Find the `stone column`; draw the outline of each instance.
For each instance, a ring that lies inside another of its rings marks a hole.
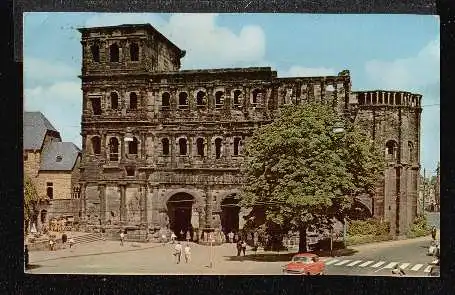
[[[145,133],[141,134],[141,159],[145,160],[146,158],[147,151],[146,150],[146,140],[147,138]]]
[[[393,105],[396,105],[396,94],[397,93],[393,92]]]
[[[120,193],[120,221],[121,223],[125,223],[126,221],[126,185],[122,184],[119,185]]]
[[[390,92],[388,92],[387,95],[387,104],[391,104],[390,99],[390,95],[391,97]]]
[[[206,208],[205,221],[206,227],[212,228],[213,222],[212,223],[213,215],[213,196],[211,191],[206,190]]]
[[[87,213],[86,211],[87,207],[86,200],[86,188],[87,184],[84,182],[82,183],[81,184],[81,189],[80,193],[81,205],[82,217],[81,215],[82,220],[86,220]]]
[[[141,224],[147,225],[147,185],[142,185],[141,188]]]
[[[125,157],[125,145],[124,134],[121,135],[120,143],[121,153],[120,157],[120,161],[124,161],[123,160]]]
[[[102,156],[104,160],[107,159],[106,146],[106,132],[102,132],[101,139],[101,150]]]
[[[101,224],[104,225],[106,221],[106,195],[105,190],[106,192],[106,186],[105,184],[101,184],[98,189],[99,189],[100,207],[100,216]]]

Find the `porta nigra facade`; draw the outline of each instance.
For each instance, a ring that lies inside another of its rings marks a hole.
[[[123,228],[135,229],[142,237],[149,233],[167,229],[177,233],[212,228],[228,231],[240,229],[248,212],[237,205],[242,180],[239,169],[242,162],[242,148],[255,129],[270,122],[277,116],[280,106],[315,101],[331,104],[339,112],[369,131],[374,142],[383,149],[388,164],[375,196],[358,197],[358,201],[374,216],[391,222],[392,234],[403,234],[416,215],[419,163],[421,95],[400,91],[352,91],[349,71],[344,71],[336,76],[277,78],[277,72],[268,67],[195,70],[180,70],[180,61],[186,54],[150,25],[145,24],[104,27],[81,28],[83,56],[81,81],[83,93],[82,129],[81,196],[84,220],[87,226],[116,229]]]

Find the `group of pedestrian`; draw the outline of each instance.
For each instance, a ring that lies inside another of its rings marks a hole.
[[[62,248],[65,249],[67,244],[69,245],[69,248],[73,248],[72,247],[75,243],[73,237],[70,237],[68,240],[68,237],[66,233],[63,233],[61,237],[62,244]],[[55,238],[50,238],[49,241],[49,247],[50,251],[55,251],[55,249],[56,241],[53,239]]]
[[[175,256],[176,262],[178,265],[181,261],[181,258],[182,254],[184,255],[185,263],[189,263],[191,258],[191,249],[189,243],[187,243],[184,249],[180,241],[177,241],[177,243],[174,248],[174,253],[173,255]]]

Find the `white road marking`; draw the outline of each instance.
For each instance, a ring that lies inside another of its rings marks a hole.
[[[430,272],[432,266],[430,265],[431,266],[427,266],[424,270],[424,272],[428,273],[429,272]]]
[[[361,267],[365,267],[374,262],[375,261],[367,261],[359,265]]]
[[[348,264],[349,265],[346,265],[351,267],[363,261],[361,260],[357,260],[355,261],[354,261]]]
[[[337,263],[334,265],[339,266],[345,264],[351,261],[352,260],[344,260],[342,261]]]
[[[389,264],[382,268],[386,269],[390,269],[394,267],[399,263],[397,262],[390,262]]]
[[[413,271],[417,271],[424,265],[422,264],[418,264],[414,265],[411,269]]]
[[[410,264],[411,263],[404,263],[400,265],[400,269],[404,269],[403,270],[407,268]]]
[[[379,262],[371,266],[371,267],[375,268],[378,268],[379,267],[385,263],[385,261],[379,261]]]
[[[331,260],[325,263],[327,265],[333,264],[334,263],[340,260],[336,259],[332,259],[334,260]]]

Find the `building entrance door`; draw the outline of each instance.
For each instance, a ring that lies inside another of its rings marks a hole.
[[[194,202],[194,198],[190,195],[186,193],[179,193],[174,195],[168,200],[167,205],[169,219],[170,225],[170,229],[175,233],[179,240],[185,240],[187,232],[189,231],[191,237],[193,233],[193,228],[191,223],[192,207]]]
[[[221,203],[221,210],[222,208],[221,217],[221,224],[223,231],[226,235],[231,232],[238,232],[239,228],[239,216],[240,208],[238,205],[239,200],[235,198],[235,195],[230,195],[224,199]]]

